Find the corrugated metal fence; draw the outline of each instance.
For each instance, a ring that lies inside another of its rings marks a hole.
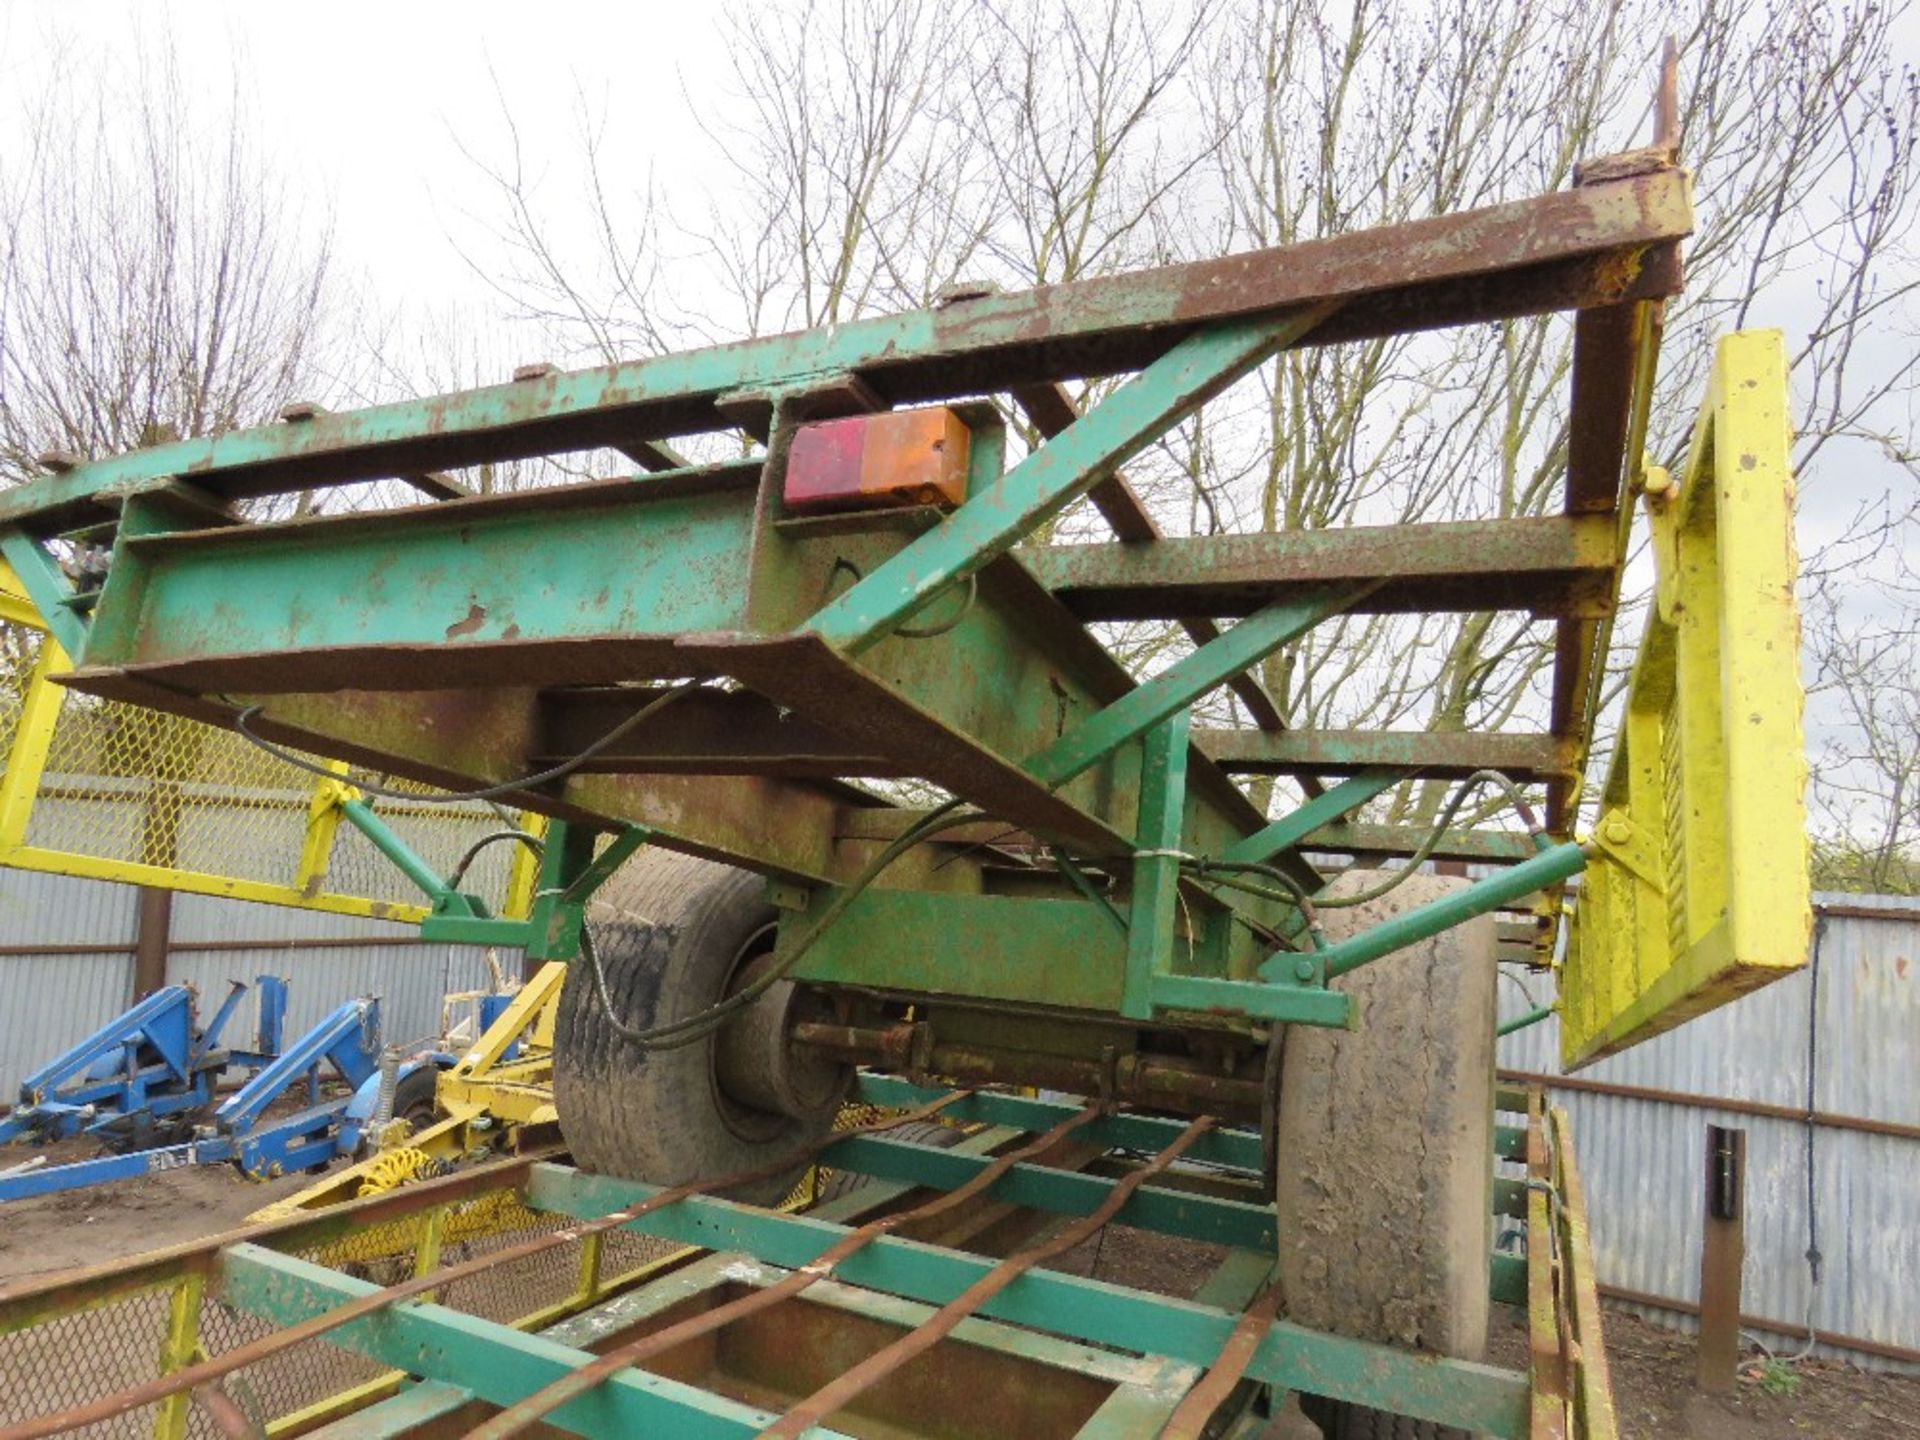
[[[297,1035],[347,998],[381,996],[383,1036],[403,1044],[439,1033],[443,994],[485,987],[491,977],[484,949],[419,943],[413,926],[177,893],[173,898],[166,980],[196,985],[206,1017],[233,980],[250,982],[260,973],[289,979],[288,1036]],[[0,868],[0,1105],[12,1101],[23,1076],[106,1023],[132,1000],[138,890],[126,885]],[[256,1022],[249,998],[229,1023],[228,1037],[250,1039]],[[500,958],[510,969],[520,964],[517,954]]]
[[[1747,1152],[1743,1313],[1772,1323],[1759,1335],[1773,1348],[1797,1351],[1811,1327],[1867,1344],[1816,1348],[1871,1368],[1919,1368],[1873,1349],[1920,1352],[1920,899],[1829,894],[1817,897],[1821,914],[1813,966],[1680,1028],[1579,1072],[1553,1098],[1568,1109],[1588,1203],[1599,1280],[1616,1294],[1664,1298],[1661,1307],[1634,1306],[1650,1318],[1692,1328],[1684,1309],[1698,1299],[1707,1124],[1744,1128]],[[1559,1077],[1556,1022],[1548,1021],[1502,1039],[1498,1057],[1505,1070]],[[1502,985],[1503,1020],[1532,1008],[1516,985]],[[1546,981],[1531,980],[1538,999],[1548,999]],[[1808,1251],[1818,1252],[1817,1285]]]

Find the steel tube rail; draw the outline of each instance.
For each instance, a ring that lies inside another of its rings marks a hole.
[[[1580,844],[1567,842],[1548,849],[1492,877],[1390,919],[1347,940],[1334,943],[1317,954],[1329,977],[1335,977],[1577,874],[1587,865],[1588,855]],[[1278,979],[1282,965],[1290,965],[1297,957],[1290,954],[1269,962],[1262,973],[1272,966]]]

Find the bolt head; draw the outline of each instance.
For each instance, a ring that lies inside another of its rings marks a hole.
[[[1315,973],[1315,963],[1310,957],[1302,956],[1294,962],[1294,973],[1297,979],[1303,982],[1313,980]]]

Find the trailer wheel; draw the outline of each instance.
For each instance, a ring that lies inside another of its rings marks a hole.
[[[897,1126],[883,1133],[885,1139],[937,1149],[952,1148],[965,1136],[961,1129],[934,1121],[918,1121]],[[858,1171],[828,1170],[820,1184],[816,1203],[825,1203],[879,1182],[874,1177]]]
[[[1466,1359],[1484,1354],[1489,1307],[1496,964],[1494,919],[1484,916],[1370,963],[1339,982],[1360,1008],[1355,1031],[1296,1026],[1288,1030],[1278,1079],[1276,1200],[1281,1284],[1289,1318],[1314,1329]],[[1329,937],[1339,939],[1467,885],[1452,877],[1416,875],[1376,902],[1322,912]],[[1412,1424],[1342,1405],[1340,1425]],[[1383,874],[1357,872],[1332,886],[1334,895],[1375,887]],[[1352,1436],[1444,1433],[1351,1428],[1326,1433]]]
[[[1317,1397],[1303,1397],[1302,1411],[1321,1428],[1325,1440],[1472,1440],[1471,1432],[1351,1404],[1326,1401]]]
[[[781,1160],[827,1132],[848,1086],[849,1068],[789,1046],[785,1034],[795,1019],[821,1017],[825,1001],[800,987],[780,981],[714,1035],[676,1049],[645,1049],[619,1034],[602,1006],[587,963],[572,962],[562,987],[555,1027],[554,1100],[562,1132],[577,1164],[590,1171],[664,1186],[718,1178]],[[650,849],[639,854],[606,884],[589,924],[613,1011],[627,1028],[650,1029],[700,1014],[748,981],[771,956],[776,916],[758,876],[713,862]],[[784,1196],[805,1167],[804,1159],[787,1171],[721,1192],[751,1203],[773,1203]]]

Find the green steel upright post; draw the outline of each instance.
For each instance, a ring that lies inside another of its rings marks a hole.
[[[572,960],[578,953],[580,929],[583,923],[584,903],[564,898],[573,884],[593,865],[596,831],[555,819],[549,826],[542,857],[538,887],[528,919],[529,939],[527,946],[528,960]]]
[[[1153,978],[1171,973],[1178,904],[1179,852],[1184,826],[1190,711],[1180,710],[1145,733],[1141,771],[1140,818],[1137,836],[1138,853],[1133,862],[1126,970],[1120,1010],[1129,1019],[1150,1019],[1153,1012]]]

